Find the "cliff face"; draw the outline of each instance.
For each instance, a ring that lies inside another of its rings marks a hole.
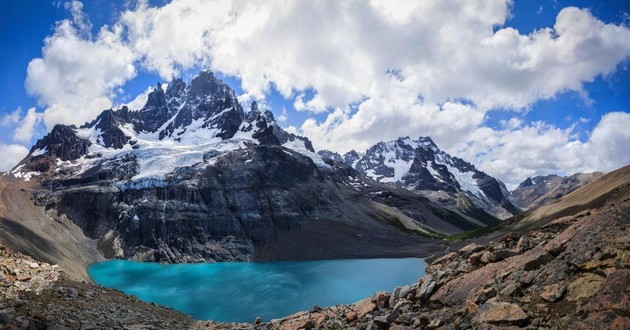
[[[431,240],[416,233],[423,225],[406,228],[393,217],[387,217],[388,213],[375,208],[372,202],[346,182],[349,176],[356,176],[356,172],[348,168],[321,168],[315,165],[310,158],[278,146],[253,146],[228,153],[203,166],[180,168],[165,180],[125,181],[134,173],[135,161],[131,158],[117,161],[68,179],[53,179],[43,184],[51,189],[39,189],[34,196],[35,203],[74,220],[87,236],[95,240],[106,258],[123,258],[167,262],[225,261],[260,259],[313,259],[327,257],[406,255],[413,253],[426,253],[422,249],[431,250]],[[409,213],[430,223],[437,223],[442,220],[432,214],[429,202],[416,195],[417,204],[426,206],[415,209],[408,207]],[[365,239],[370,240],[371,233],[392,238],[373,242],[366,247]],[[326,237],[341,233],[340,241],[331,246]],[[363,241],[351,239],[358,230],[365,235]],[[293,236],[300,237],[299,244],[290,244]],[[291,249],[281,248],[287,244],[299,246]],[[256,253],[256,246],[260,247],[260,253]],[[310,231],[314,225],[318,230]]]

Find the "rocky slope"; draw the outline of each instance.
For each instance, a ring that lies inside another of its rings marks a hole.
[[[626,329],[630,327],[630,207],[630,166],[611,174],[556,204],[564,210],[565,216],[551,218],[537,214],[529,214],[525,226],[504,225],[500,232],[480,239],[458,250],[435,259],[427,269],[427,274],[415,284],[396,288],[391,292],[382,292],[349,306],[336,306],[322,309],[318,307],[280,319],[256,325],[238,325],[201,322],[198,327],[230,329],[467,329]],[[596,203],[584,210],[575,209],[572,201],[591,198]]]
[[[478,170],[471,164],[459,158],[454,157],[443,151],[428,137],[421,137],[417,140],[413,140],[408,137],[403,137],[393,141],[380,142],[369,148],[365,153],[360,154],[353,150],[343,156],[330,151],[320,151],[319,154],[324,158],[350,165],[360,173],[377,181],[387,183],[419,193],[437,203],[441,205],[455,207],[461,212],[478,219],[490,219],[494,218],[505,219],[521,212],[508,198],[510,194],[502,182]]]
[[[59,327],[83,328],[200,329],[468,329],[627,329],[630,323],[630,166],[611,173],[550,205],[504,223],[498,231],[488,236],[477,238],[464,247],[433,260],[427,270],[427,274],[411,285],[394,288],[391,292],[380,292],[354,304],[312,309],[275,320],[260,320],[251,324],[222,324],[209,321],[195,322],[177,312],[139,301],[135,298],[89,284],[64,280],[54,281],[55,276],[43,276],[45,284],[39,294],[19,289],[16,297],[0,300],[0,323],[10,327],[38,328]],[[55,274],[55,267],[41,264],[0,248],[0,265],[5,274]],[[0,292],[7,292],[5,283]],[[20,281],[32,281],[23,277]]]
[[[97,328],[172,329],[184,329],[192,327],[194,320],[173,310],[140,301],[136,298],[127,296],[118,291],[106,289],[89,283],[67,280],[67,274],[61,272],[60,266],[36,261],[29,257],[0,245],[0,327],[4,329],[93,329]]]
[[[601,172],[596,172],[592,173],[579,173],[565,177],[554,175],[542,176],[538,176],[524,180],[517,188],[511,191],[510,200],[516,205],[524,209],[531,209],[553,202],[579,188],[594,181],[605,174]]]

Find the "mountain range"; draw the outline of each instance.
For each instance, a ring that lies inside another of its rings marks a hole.
[[[44,208],[50,216],[61,221],[68,218],[89,240],[93,240],[104,257],[170,262],[201,261],[302,259],[407,255],[421,251],[428,253],[438,247],[435,237],[486,225],[454,208],[445,208],[418,194],[366,178],[349,166],[324,161],[314,150],[309,139],[287,132],[278,125],[270,111],[260,110],[255,102],[245,112],[231,88],[207,70],[186,83],[179,79],[155,86],[142,109],[134,110],[126,108],[105,110],[94,120],[81,126],[57,125],[33,146],[29,153],[11,172],[16,178],[37,180],[31,196],[36,205]]]
[[[363,153],[351,151],[343,155],[324,150],[317,152],[308,138],[289,133],[278,125],[271,111],[260,109],[255,101],[244,111],[233,90],[210,71],[202,71],[187,83],[180,79],[155,86],[142,109],[107,109],[92,121],[80,126],[57,125],[33,146],[29,153],[10,173],[15,177],[27,180],[36,179],[38,183],[32,194],[35,204],[49,210],[53,217],[68,219],[96,244],[104,257],[171,262],[199,261],[303,259],[407,255],[413,253],[433,253],[440,245],[436,238],[494,224],[521,212],[523,194],[513,197],[502,182],[477,169],[471,164],[440,150],[430,137],[421,137],[415,140],[408,137],[376,144]]]

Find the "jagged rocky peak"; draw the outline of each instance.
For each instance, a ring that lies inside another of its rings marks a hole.
[[[395,185],[410,190],[428,194],[432,192],[443,192],[458,198],[465,196],[470,200],[463,204],[473,204],[496,217],[506,218],[520,211],[511,204],[507,197],[509,193],[503,183],[478,170],[471,164],[457,157],[453,157],[440,149],[430,137],[420,137],[416,140],[406,137],[402,137],[395,140],[375,144],[353,165],[357,171],[375,180]]]
[[[96,118],[78,128],[73,126],[57,127],[39,143],[21,164],[29,163],[33,159],[45,154],[52,157],[46,166],[38,163],[37,169],[49,169],[72,165],[74,169],[61,172],[77,175],[91,168],[95,168],[110,160],[111,166],[125,158],[137,163],[133,173],[119,177],[131,176],[136,180],[147,178],[163,178],[177,168],[200,163],[234,150],[258,144],[265,145],[280,145],[306,155],[317,164],[325,164],[315,152],[309,139],[286,131],[277,124],[271,111],[259,109],[258,102],[253,102],[249,111],[245,114],[232,88],[214,76],[211,71],[203,71],[186,83],[181,79],[174,79],[166,85],[158,83],[149,94],[142,109],[133,112],[125,106],[119,110],[107,109]],[[63,164],[59,162],[73,161],[84,156],[88,156],[78,164]],[[37,170],[31,172],[45,172],[49,171]]]
[[[344,160],[340,154],[336,152],[324,149],[325,150],[319,150],[317,153],[324,159],[329,159],[335,162],[344,163]]]
[[[597,179],[604,174],[600,172],[592,173],[579,173],[565,177],[554,174],[543,176],[539,176],[528,178],[521,183],[517,188],[512,191],[510,197],[513,203],[524,209],[531,209],[552,202],[573,191],[578,189],[587,184]]]
[[[364,154],[358,152],[353,149],[343,155],[343,162],[350,166],[355,167],[356,163],[364,156]]]

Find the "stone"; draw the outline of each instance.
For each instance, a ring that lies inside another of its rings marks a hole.
[[[530,259],[523,264],[523,270],[528,271],[536,269],[543,265],[544,265],[553,260],[554,258],[552,255],[544,251],[536,251],[530,258]]]
[[[403,286],[402,286],[398,294],[398,297],[396,298],[403,298],[407,299],[408,295],[411,293],[412,293],[413,288],[411,286],[407,285]]]
[[[541,298],[546,301],[551,302],[555,302],[559,300],[564,294],[566,288],[565,288],[564,284],[560,283],[556,283],[548,286],[544,288],[543,292],[541,294]]]
[[[389,330],[412,330],[412,328],[407,326],[395,324],[390,326]]]
[[[609,309],[623,311],[630,311],[630,270],[626,269],[618,270],[612,273],[606,278],[605,283],[601,290],[591,299],[588,302],[583,308],[586,311],[599,311]]]
[[[500,291],[500,295],[504,296],[505,297],[512,297],[518,295],[520,291],[520,287],[513,283],[510,283],[510,284]]]
[[[284,330],[292,330],[307,329],[311,329],[314,327],[314,323],[311,319],[304,317],[299,317],[301,318],[287,320],[282,323],[281,328]]]
[[[481,264],[481,257],[483,256],[484,252],[475,252],[477,253],[473,253],[469,256],[468,261],[471,264],[475,266],[477,266]]]
[[[503,324],[514,325],[521,325],[525,324],[528,318],[527,314],[516,304],[504,302],[498,302],[483,305],[479,309],[479,313],[477,319],[479,323]]]
[[[528,236],[522,236],[518,241],[516,245],[515,250],[519,252],[520,253],[522,253],[532,248],[532,243]]]
[[[365,329],[368,330],[384,330],[388,329],[388,324],[379,322],[380,321],[372,320],[367,325]]]
[[[568,300],[573,301],[582,300],[590,298],[596,294],[603,287],[605,282],[605,278],[601,276],[592,273],[588,273],[578,277],[570,282],[567,286],[566,291],[566,296]]]
[[[491,262],[497,262],[511,257],[519,254],[518,252],[510,250],[504,249],[502,250],[497,250],[490,253],[488,257],[488,261]]]
[[[345,317],[348,322],[352,322],[358,319],[358,313],[356,312],[357,311],[351,310],[345,313]]]
[[[390,294],[381,292],[376,295],[376,303],[378,308],[381,309],[385,309],[389,308],[389,301],[391,297],[391,295]]]
[[[460,255],[464,256],[462,257],[467,257],[476,252],[482,251],[484,248],[484,246],[479,245],[475,243],[472,243],[462,248],[458,251]]]
[[[262,323],[262,319],[258,316],[257,316],[254,323],[256,324],[260,324]]]
[[[350,306],[350,309],[357,313],[357,318],[361,319],[365,317],[368,313],[373,312],[376,307],[376,305],[372,302],[371,298],[366,298]]]
[[[426,300],[432,293],[435,289],[436,285],[436,283],[431,277],[427,275],[423,280],[423,281],[419,289],[416,293],[416,296],[418,300]]]
[[[401,312],[399,308],[392,310],[392,312],[386,315],[386,319],[387,323],[392,323],[401,316]]]

